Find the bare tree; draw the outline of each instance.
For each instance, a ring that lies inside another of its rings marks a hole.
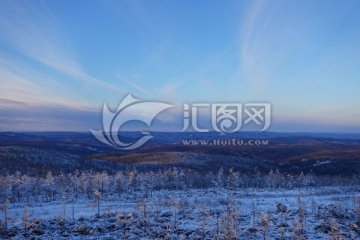
[[[304,237],[305,233],[306,219],[306,214],[305,205],[302,200],[301,194],[298,194],[297,199],[298,204],[299,206],[299,210],[298,208],[300,220],[299,222],[300,228],[301,232],[300,230],[301,237]]]
[[[253,229],[255,226],[255,219],[256,211],[256,207],[255,203],[254,198],[252,198],[251,205],[251,211],[252,225]]]
[[[360,221],[360,198],[359,196],[356,200],[356,207],[355,211],[357,214],[358,221]]]
[[[74,200],[75,196],[74,195],[74,191],[71,192],[71,197],[72,211],[72,218],[73,222],[75,218],[75,207]]]
[[[28,211],[27,207],[24,207],[22,212],[22,216],[21,218],[22,224],[24,228],[25,234],[27,231],[27,230],[29,223],[29,218],[31,217],[31,213]]]
[[[64,192],[61,199],[61,201],[63,208],[63,220],[65,224],[66,218],[66,203],[67,205],[66,199],[66,195]]]
[[[227,209],[223,212],[221,220],[221,224],[223,229],[222,234],[223,238],[226,239],[231,239],[235,237],[236,233],[234,219],[231,209],[228,206]]]
[[[177,231],[178,227],[178,215],[177,217],[178,213],[179,207],[178,201],[176,197],[173,197],[172,200],[172,208],[174,215],[174,230]]]
[[[54,183],[55,183],[54,179],[55,179],[51,171],[48,171],[48,172],[45,179],[45,185],[47,189],[48,193],[47,198],[48,200],[50,195],[50,200],[53,201],[54,199]]]
[[[336,219],[332,218],[330,221],[330,235],[332,240],[344,240],[342,233],[341,229],[340,231],[340,226],[337,222]]]
[[[8,209],[9,201],[8,199],[5,199],[3,203],[1,208],[4,213],[4,219],[5,229],[7,229],[8,225],[8,215],[7,217],[8,213]]]
[[[147,232],[148,218],[148,205],[147,200],[146,198],[142,198],[138,201],[137,206],[138,211],[142,213],[141,222],[142,222],[144,227],[144,231]]]
[[[223,177],[224,171],[222,167],[221,167],[218,172],[217,175],[216,187],[217,186],[219,188],[223,187]]]
[[[298,239],[300,238],[299,229],[299,221],[295,220],[291,221],[293,222],[293,239]]]
[[[98,189],[94,189],[93,192],[94,197],[95,195],[95,202],[94,202],[97,206],[97,216],[100,217],[100,208],[101,194],[99,190]]]
[[[285,227],[282,226],[279,228],[279,232],[281,236],[281,239],[284,239],[286,229],[285,231]]]
[[[126,233],[127,229],[131,228],[132,220],[133,222],[133,217],[131,213],[130,213],[126,215],[125,213],[119,212],[116,217],[119,224],[123,232],[123,238],[127,238],[127,234]]]
[[[208,208],[205,203],[202,203],[200,206],[199,216],[200,216],[201,221],[197,223],[199,224],[202,236],[202,239],[205,239],[206,229],[206,220],[209,214],[208,209]]]
[[[266,213],[261,212],[260,215],[261,225],[261,229],[263,233],[263,239],[266,240],[267,235],[269,226],[273,225],[272,224],[272,221],[271,221]]]

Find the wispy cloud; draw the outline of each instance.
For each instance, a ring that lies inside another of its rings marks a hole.
[[[135,90],[139,92],[143,93],[151,97],[155,97],[155,95],[151,92],[140,86],[141,85],[136,84],[134,80],[131,81],[126,78],[122,76],[118,76],[118,77],[121,81],[125,83]]]
[[[0,98],[0,106],[4,103],[8,106],[13,106],[10,108],[0,108],[0,130],[3,131],[88,131],[88,129],[93,128],[98,125],[98,112],[84,109],[77,109],[61,106],[35,106],[25,102],[4,100]]]
[[[264,88],[275,70],[288,55],[291,50],[295,47],[299,37],[299,30],[302,25],[298,20],[296,14],[291,14],[296,8],[296,3],[291,4],[278,2],[270,4],[267,0],[261,1],[250,1],[246,7],[240,29],[239,36],[241,63],[241,69],[246,79],[251,83],[253,88],[258,90]]]
[[[10,1],[3,1],[0,10],[0,40],[18,52],[32,59],[40,62],[72,77],[73,79],[78,80],[90,85],[94,85],[115,93],[124,93],[125,91],[119,87],[92,76],[85,72],[79,62],[76,58],[70,42],[67,38],[57,20],[45,2],[39,1],[23,1],[14,0]]]
[[[35,106],[57,106],[70,107],[76,109],[88,109],[92,107],[85,99],[63,86],[55,80],[48,76],[43,75],[31,67],[21,63],[20,61],[13,61],[4,57],[0,57],[0,71],[1,99],[10,101],[7,103],[16,102],[25,102],[30,105]],[[0,104],[0,108],[11,107],[15,107],[19,110],[19,105],[10,104],[6,106],[6,102],[2,101]]]

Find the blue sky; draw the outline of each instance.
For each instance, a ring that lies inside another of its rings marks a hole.
[[[0,4],[0,131],[74,130],[81,131],[101,127],[101,112],[104,102],[114,109],[128,92],[141,99],[163,101],[180,106],[184,103],[200,102],[268,102],[272,104],[273,131],[360,132],[360,1],[259,1],[99,1],[62,1],[58,0],[34,1],[2,0]],[[163,130],[180,130],[181,113],[174,111],[161,115]]]

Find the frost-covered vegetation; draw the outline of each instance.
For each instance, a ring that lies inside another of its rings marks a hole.
[[[256,169],[252,175],[243,175],[232,169],[221,169],[215,173],[201,174],[190,170],[186,171],[174,169],[155,172],[138,172],[136,169],[111,175],[104,172],[78,172],[55,175],[49,171],[46,176],[32,177],[17,173],[0,177],[2,208],[1,228],[0,233],[3,238],[72,238],[109,239],[113,238],[128,239],[309,239],[360,239],[360,222],[359,177],[355,175],[350,178],[318,176],[302,173],[296,176],[281,174],[278,170],[263,174]]]

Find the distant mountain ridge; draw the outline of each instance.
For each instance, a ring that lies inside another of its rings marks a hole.
[[[272,133],[242,132],[234,134],[221,135],[215,132],[203,133],[195,133],[189,132],[183,133],[153,132],[154,138],[142,147],[132,151],[120,151],[100,142],[89,133],[65,132],[48,132],[22,133],[0,132],[0,160],[1,174],[17,171],[28,172],[32,174],[43,173],[50,170],[54,171],[71,172],[77,170],[84,170],[116,172],[116,171],[135,167],[139,169],[154,170],[172,167],[191,169],[198,171],[216,171],[221,167],[226,169],[233,168],[244,173],[251,173],[255,167],[264,172],[277,168],[283,172],[298,173],[302,171],[307,172],[311,171],[317,174],[347,175],[360,174],[360,135],[354,134],[347,134],[313,133],[309,134],[291,133]],[[240,139],[246,142],[251,139],[267,139],[268,144],[263,146],[249,145],[234,146],[184,145],[182,140],[203,140],[210,141],[214,139],[220,140],[235,139]],[[136,141],[136,133],[126,132],[121,136],[124,141]]]

